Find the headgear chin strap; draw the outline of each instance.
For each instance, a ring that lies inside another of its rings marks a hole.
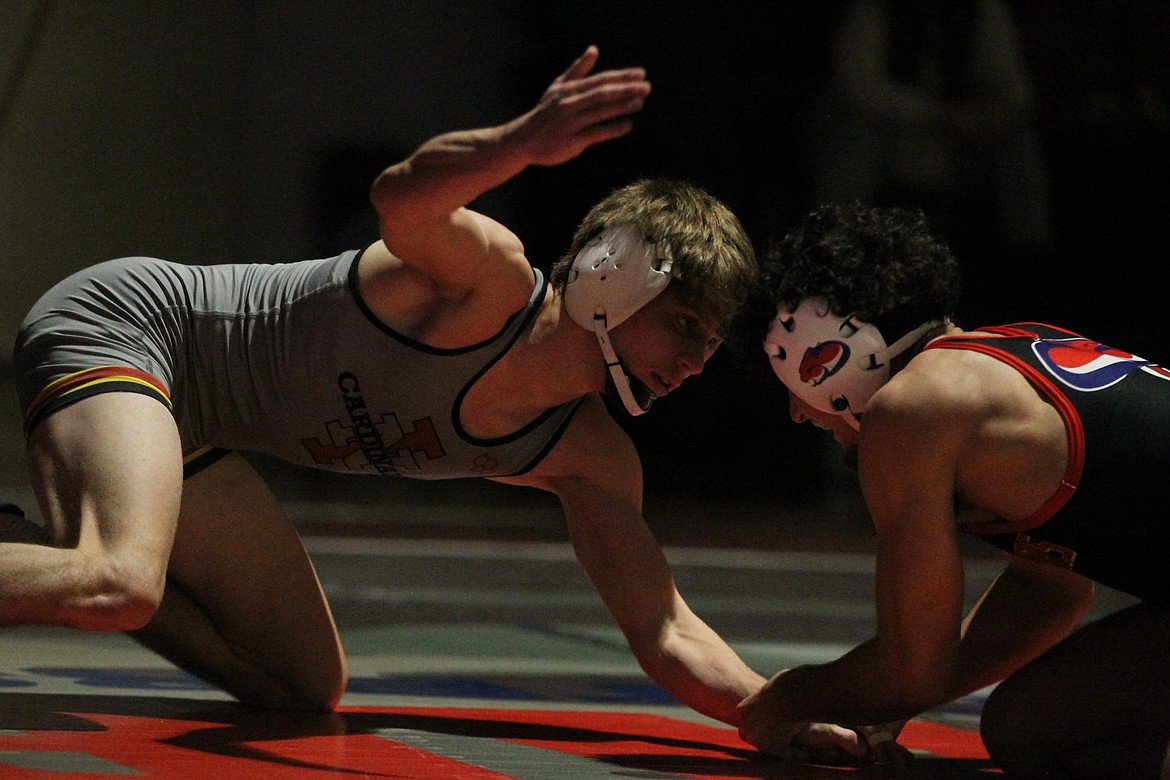
[[[647,412],[656,397],[642,382],[626,373],[610,342],[603,313],[594,317],[594,330],[607,367],[607,387],[615,390],[626,412],[633,416],[637,416]]]
[[[572,320],[595,333],[608,370],[608,384],[612,385],[627,412],[635,416],[647,411],[655,397],[639,380],[628,376],[609,339],[609,332],[662,292],[670,281],[672,261],[663,257],[656,242],[642,234],[636,226],[627,224],[606,230],[586,243],[573,261],[565,290],[565,308]]]
[[[889,345],[876,325],[858,319],[854,314],[839,315],[832,312],[827,301],[820,298],[805,299],[795,308],[782,307],[770,324],[763,346],[774,371],[786,388],[814,409],[841,416],[855,429],[860,429],[859,417],[874,394],[890,379],[890,362],[913,345],[929,331],[943,324],[946,320],[931,320],[918,325]]]

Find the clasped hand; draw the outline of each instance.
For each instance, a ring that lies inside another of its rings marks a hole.
[[[897,743],[896,737],[904,723],[850,728],[828,723],[784,721],[778,714],[773,702],[775,696],[770,682],[739,705],[741,718],[739,732],[741,738],[764,753],[794,760],[836,765],[864,763],[902,765],[913,756],[909,751]]]

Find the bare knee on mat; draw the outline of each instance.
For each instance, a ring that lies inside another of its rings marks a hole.
[[[312,712],[332,712],[339,703],[347,682],[346,672],[339,668],[337,675],[306,675],[305,679],[282,681],[270,679],[245,691],[232,692],[244,704],[261,709]]]
[[[989,754],[995,756],[998,764],[1014,764],[1019,759],[1027,756],[1029,736],[1019,728],[1017,717],[1012,711],[1008,689],[1011,683],[1006,681],[993,691],[983,706],[980,724],[981,737]]]

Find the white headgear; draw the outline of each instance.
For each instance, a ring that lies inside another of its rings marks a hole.
[[[564,294],[566,311],[574,322],[595,332],[609,371],[609,376],[627,412],[633,415],[643,414],[655,398],[639,381],[637,391],[633,387],[609,341],[608,330],[616,327],[662,292],[670,281],[672,261],[664,257],[655,241],[645,236],[635,225],[627,224],[606,230],[586,243],[573,261]]]
[[[796,308],[782,307],[769,325],[764,347],[776,375],[790,391],[815,409],[840,415],[856,429],[861,428],[858,418],[872,397],[890,378],[890,361],[919,340],[924,334],[942,324],[942,320],[929,321],[919,325],[888,346],[884,337],[875,325],[858,319],[854,314],[839,315],[832,312],[827,301],[820,298],[805,299]]]

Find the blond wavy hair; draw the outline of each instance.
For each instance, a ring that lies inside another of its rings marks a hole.
[[[742,305],[756,277],[757,267],[754,247],[738,219],[726,205],[704,190],[687,182],[660,178],[638,180],[614,190],[589,211],[576,229],[569,249],[550,269],[550,283],[563,295],[573,260],[589,240],[611,227],[632,224],[664,248],[665,257],[673,261],[671,286],[682,300],[725,330]]]

